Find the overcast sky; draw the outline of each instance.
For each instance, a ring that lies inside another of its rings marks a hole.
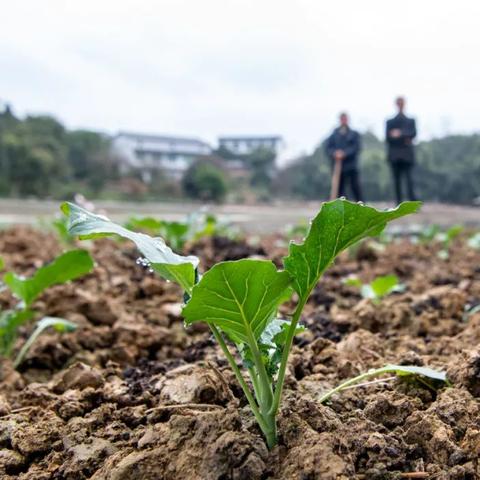
[[[218,135],[265,134],[282,134],[288,146],[287,156],[309,151],[330,131],[340,110],[350,111],[353,126],[361,130],[370,129],[382,134],[384,119],[393,113],[393,99],[398,93],[408,96],[408,111],[417,118],[419,130],[423,138],[457,132],[480,131],[480,36],[479,32],[480,4],[479,0],[405,0],[401,1],[371,0],[324,1],[320,0],[150,0],[29,0],[0,0],[0,99],[12,103],[17,113],[52,113],[72,128],[80,127],[98,129],[111,133],[121,130],[197,136],[214,143]]]

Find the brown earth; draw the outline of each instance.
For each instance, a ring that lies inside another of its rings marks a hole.
[[[34,305],[40,313],[72,319],[80,328],[72,334],[43,334],[17,372],[12,370],[10,361],[2,361],[0,376],[0,479],[38,480],[279,479],[375,479],[424,478],[441,480],[480,479],[480,313],[465,316],[464,306],[480,304],[480,252],[470,249],[458,238],[447,261],[437,258],[438,246],[414,245],[404,240],[378,252],[365,244],[352,255],[344,254],[317,287],[303,315],[307,331],[297,337],[291,360],[279,422],[279,445],[269,452],[227,363],[203,324],[185,330],[180,315],[182,292],[135,264],[137,253],[129,244],[103,240],[87,245],[98,264],[93,273],[73,283],[52,288]],[[416,381],[392,381],[345,391],[326,405],[319,404],[320,395],[343,380],[386,363],[425,365],[446,370],[454,386],[435,391]],[[7,268],[26,275],[62,251],[54,236],[24,227],[0,231],[0,251]],[[205,259],[206,268],[217,260],[266,255],[278,262],[286,251],[280,238],[269,238],[256,247],[221,239],[207,240],[190,248]],[[381,274],[396,273],[407,286],[405,293],[391,295],[377,305],[362,299],[355,288],[344,286],[341,279],[354,272],[366,282]],[[3,309],[14,301],[3,291],[0,300]],[[31,330],[31,326],[24,329],[19,346]]]

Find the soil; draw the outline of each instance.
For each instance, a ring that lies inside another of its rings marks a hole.
[[[135,263],[138,253],[128,244],[106,239],[81,244],[90,249],[97,264],[93,273],[71,284],[51,288],[34,305],[39,314],[64,317],[78,324],[78,330],[68,334],[44,333],[16,372],[7,359],[2,361],[0,375],[0,479],[47,480],[270,479],[383,479],[424,478],[441,480],[480,479],[480,313],[467,315],[464,306],[480,304],[480,252],[468,248],[460,238],[456,240],[446,261],[438,258],[438,245],[414,245],[406,239],[387,245],[383,251],[364,243],[361,248],[341,256],[315,290],[301,320],[308,329],[295,339],[279,420],[279,444],[269,452],[232,373],[204,324],[185,329],[180,315],[182,296],[176,285],[165,282]],[[63,249],[54,236],[28,227],[15,227],[0,232],[0,251],[8,269],[28,275]],[[416,381],[394,380],[344,391],[325,406],[319,403],[320,396],[341,381],[386,363],[423,365],[446,370],[453,386],[436,390]],[[205,269],[216,261],[250,256],[271,258],[278,263],[287,250],[283,239],[271,237],[254,246],[245,242],[211,238],[188,248],[204,258]],[[377,305],[360,297],[357,289],[343,285],[342,279],[353,273],[364,281],[395,272],[407,287],[404,293],[390,295]],[[5,291],[0,294],[1,308],[9,307],[14,301]],[[29,325],[21,331],[20,346],[33,327]],[[284,313],[290,312],[294,305],[284,306]]]

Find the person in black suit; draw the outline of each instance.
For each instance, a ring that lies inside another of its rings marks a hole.
[[[398,109],[398,114],[386,122],[386,140],[388,148],[388,160],[391,166],[394,181],[397,203],[401,203],[403,199],[402,188],[402,183],[406,183],[408,199],[412,200],[416,199],[414,188],[412,173],[415,162],[413,140],[417,135],[415,119],[407,117],[404,113],[405,105],[405,97],[398,97],[396,100],[396,105]]]
[[[363,201],[363,197],[359,179],[358,163],[358,159],[361,147],[360,134],[349,127],[349,119],[347,113],[341,113],[339,117],[340,121],[340,126],[336,128],[327,140],[325,147],[326,153],[332,162],[332,167],[338,158],[342,163],[342,167],[339,184],[338,196],[345,196],[347,183],[349,184],[354,197],[356,201]]]

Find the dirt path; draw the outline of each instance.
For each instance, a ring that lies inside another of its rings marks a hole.
[[[144,203],[99,201],[95,203],[98,208],[107,212],[112,219],[122,220],[133,214],[141,216],[150,215],[170,220],[181,220],[190,213],[205,209],[216,214],[223,220],[227,220],[239,226],[244,230],[251,233],[267,233],[284,230],[286,225],[294,224],[312,217],[318,210],[318,202],[278,202],[268,205],[227,205],[219,206],[213,205],[207,206],[196,203],[183,202],[179,203]],[[10,224],[14,223],[33,224],[39,220],[57,214],[60,201],[40,201],[35,199],[23,200],[10,200],[0,199],[0,224]],[[431,203],[424,205],[421,212],[413,219],[418,225],[435,224],[443,226],[450,226],[457,223],[475,227],[480,226],[480,207],[472,207]],[[404,225],[413,223],[410,217],[403,220]],[[389,204],[373,203],[378,207],[389,207]],[[401,220],[396,224],[402,224]]]

